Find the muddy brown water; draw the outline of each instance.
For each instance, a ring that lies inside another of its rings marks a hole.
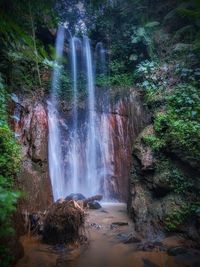
[[[40,237],[23,236],[21,239],[25,252],[23,258],[19,260],[15,267],[98,267],[200,267],[200,252],[194,249],[190,249],[186,253],[176,256],[169,256],[166,251],[145,251],[137,249],[138,243],[124,244],[122,238],[127,236],[131,233],[135,234],[133,231],[133,223],[126,213],[126,204],[103,204],[103,208],[99,210],[89,210],[86,221],[86,225],[84,233],[90,242],[81,245],[77,244],[70,245],[66,247],[50,246],[41,242]],[[174,236],[161,241],[165,246],[170,247],[181,246],[188,242],[178,236]],[[116,225],[110,226],[115,222],[123,222],[124,225]]]

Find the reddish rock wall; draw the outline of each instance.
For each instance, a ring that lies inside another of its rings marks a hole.
[[[145,127],[146,123],[149,121],[149,117],[144,108],[141,102],[140,96],[136,90],[132,89],[129,95],[122,98],[112,105],[112,112],[109,116],[113,141],[114,150],[113,161],[114,174],[113,179],[115,186],[113,186],[114,195],[118,195],[118,199],[123,201],[127,201],[128,195],[128,183],[130,173],[132,158],[132,150],[133,144],[141,130]]]
[[[50,181],[48,173],[48,124],[47,113],[45,109],[45,105],[38,99],[31,99],[28,97],[21,97],[18,99],[16,98],[12,105],[12,109],[14,114],[12,123],[15,134],[18,141],[21,145],[22,159],[22,167],[18,178],[19,186],[25,193],[25,198],[21,201],[20,206],[22,210],[27,210],[30,212],[46,209],[52,202],[52,193]]]

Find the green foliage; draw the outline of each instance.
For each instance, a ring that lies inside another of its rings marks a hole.
[[[194,181],[189,177],[185,174],[183,172],[178,166],[168,159],[166,157],[160,156],[160,157],[156,164],[156,173],[159,175],[164,174],[164,177],[165,181],[169,183],[173,191],[178,194],[184,194],[189,193],[192,189],[194,185]]]
[[[118,74],[110,76],[108,80],[108,84],[110,84],[110,86],[116,86],[118,87],[119,86],[127,88],[125,87],[128,87],[129,88],[133,86],[133,79],[131,75],[129,74]]]
[[[184,154],[189,162],[193,161],[196,165],[200,160],[199,152],[200,148],[199,142],[200,134],[200,122],[199,118],[200,106],[200,95],[198,89],[190,85],[183,84],[174,89],[173,93],[168,96],[167,103],[167,109],[165,113],[158,113],[155,118],[154,124],[154,128],[159,138],[166,140],[166,145],[172,149],[172,151],[177,151]]]
[[[173,113],[174,115],[187,121],[189,121],[200,122],[199,111],[200,113],[200,95],[199,88],[197,88],[188,84],[180,84],[175,88],[173,93],[169,95],[168,100],[168,104],[169,112]]]
[[[148,89],[153,90],[154,90],[158,89],[159,83],[158,78],[156,74],[157,68],[158,68],[158,64],[155,62],[146,60],[146,61],[141,62],[137,67],[135,72],[135,76],[140,82],[137,83],[137,87],[138,86],[146,90]],[[164,86],[163,84],[160,85]]]
[[[108,77],[107,76],[103,74],[98,74],[100,75],[96,75],[96,85],[100,87],[104,87],[108,86]]]
[[[9,180],[14,178],[14,177],[17,172],[19,165],[19,152],[20,154],[19,148],[14,139],[14,135],[13,134],[9,128],[8,125],[4,123],[0,125],[0,167],[2,176],[3,176],[9,179]]]
[[[0,75],[0,125],[4,123],[7,117],[6,110],[6,92],[4,86],[2,77]]]
[[[51,22],[53,21],[51,9],[46,8],[51,6],[52,0],[45,4],[38,1],[33,2],[29,1],[17,1],[11,5],[9,9],[5,8],[6,5],[3,0],[0,6],[1,10],[0,17],[0,36],[1,40],[0,59],[0,65],[1,71],[6,79],[7,86],[8,86],[15,90],[20,87],[25,90],[29,90],[34,86],[42,86],[42,74],[44,67],[48,66],[43,64],[46,58],[52,58],[50,54],[52,50],[47,44],[45,48],[42,42],[37,38],[36,33],[39,22],[39,26],[44,25],[43,19],[46,15],[46,25],[49,20],[49,25],[53,26]]]
[[[151,92],[155,93],[156,90],[160,92],[163,95],[168,88],[175,85],[180,82],[180,71],[182,71],[182,69],[180,65],[175,66],[175,65],[171,63],[171,64],[164,63],[164,64],[159,63],[156,61],[150,61],[146,60],[137,65],[135,72],[135,77],[137,81],[138,81],[137,86],[147,91],[148,95]],[[168,79],[170,75],[171,79]]]
[[[143,140],[146,145],[151,147],[153,150],[153,151],[157,152],[161,150],[162,148],[166,146],[165,140],[163,139],[158,138],[157,136],[152,134],[153,135],[148,135],[143,137]]]
[[[16,208],[17,200],[21,194],[13,189],[14,184],[14,180],[17,174],[19,169],[20,159],[20,152],[19,147],[16,143],[15,138],[14,140],[14,135],[10,129],[7,122],[6,101],[7,95],[3,83],[2,79],[0,79],[0,131],[0,191],[0,239],[1,239],[10,235],[13,234],[13,229],[11,223],[11,217]],[[10,260],[4,254],[5,258],[0,262],[2,266],[7,266]],[[6,252],[6,249],[0,245],[0,254],[2,251]]]
[[[161,24],[160,23],[156,21],[152,21],[154,22],[148,22],[146,25],[138,27],[133,27],[133,33],[131,37],[131,41],[133,44],[137,44],[142,43],[147,46],[149,55],[152,57],[156,54],[155,53],[154,41],[152,37],[152,33],[156,29],[154,28]]]
[[[5,246],[1,245],[0,246],[0,261],[1,267],[8,267],[12,266],[13,260],[12,255],[11,257],[9,249],[5,248]]]
[[[165,219],[165,229],[168,231],[175,231],[179,230],[180,226],[190,217],[194,217],[198,212],[199,215],[200,209],[200,202],[198,201],[194,202],[192,202],[187,204],[185,203],[182,204],[179,208],[177,207],[172,209],[172,211],[168,214],[167,215]]]
[[[124,62],[122,62],[118,60],[112,60],[109,65],[109,68],[112,74],[119,74],[123,72],[124,72],[125,68]]]
[[[96,85],[100,87],[104,87],[108,86],[113,87],[120,87],[129,88],[133,86],[133,76],[130,74],[112,74],[112,75],[108,77],[104,75],[97,75],[96,78]]]
[[[173,208],[174,209],[170,212],[171,213],[167,215],[165,219],[165,229],[168,231],[175,231],[179,230],[180,225],[181,226],[191,213],[191,206],[186,204],[183,204],[182,206],[178,208],[179,207]]]

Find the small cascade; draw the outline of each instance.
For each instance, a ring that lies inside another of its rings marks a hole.
[[[77,53],[77,49],[81,49],[82,45],[81,40],[75,37],[71,37],[71,57],[72,71],[73,91],[73,122],[71,136],[72,149],[71,156],[71,165],[70,163],[71,169],[71,184],[70,188],[72,188],[72,192],[76,193],[80,191],[79,174],[80,170],[79,166],[78,157],[78,109],[78,76]]]
[[[88,192],[92,193],[93,194],[98,193],[99,187],[99,181],[97,181],[97,158],[96,129],[96,125],[95,98],[95,97],[94,74],[91,49],[89,39],[86,35],[84,38],[85,63],[86,67],[87,82],[88,102],[88,126],[87,133],[86,148],[86,152],[87,178],[87,182]]]
[[[107,73],[106,66],[106,51],[104,47],[102,42],[98,42],[96,45],[95,50],[95,70],[96,74],[103,76],[104,75],[105,77]]]
[[[55,201],[60,198],[65,196],[66,192],[65,188],[66,184],[65,182],[63,162],[61,137],[59,125],[59,114],[57,108],[57,104],[59,84],[60,68],[59,70],[58,60],[62,57],[63,53],[64,43],[64,34],[65,32],[63,27],[59,27],[57,35],[56,44],[56,57],[55,64],[53,72],[52,80],[51,97],[47,104],[48,104],[48,116],[49,134],[49,138],[48,142],[49,144],[48,149],[49,165],[49,169],[51,181],[53,192],[53,196]]]
[[[113,176],[114,171],[114,167],[112,163],[114,158],[114,153],[113,140],[111,134],[111,130],[109,121],[110,103],[110,96],[109,87],[105,85],[105,88],[101,88],[101,91],[99,96],[100,108],[100,113],[98,114],[100,118],[99,124],[99,128],[100,136],[98,137],[101,142],[99,146],[100,150],[101,167],[100,171],[102,192],[104,195],[105,202],[106,201],[110,200],[111,197],[109,193],[109,189],[107,181],[111,177]],[[96,74],[105,79],[107,77],[106,58],[106,51],[104,47],[102,42],[98,42],[95,49],[95,68]]]

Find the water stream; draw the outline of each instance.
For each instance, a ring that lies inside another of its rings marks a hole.
[[[48,103],[49,137],[49,167],[54,199],[64,198],[71,193],[81,193],[87,196],[98,194],[103,194],[105,202],[115,198],[117,194],[115,173],[116,169],[114,165],[116,150],[120,145],[121,140],[116,139],[116,130],[119,128],[119,138],[123,138],[121,130],[123,124],[120,115],[118,120],[114,120],[111,111],[109,87],[105,84],[104,88],[96,88],[96,75],[106,78],[106,50],[101,42],[97,43],[94,53],[88,36],[82,36],[84,38],[70,37],[69,46],[70,62],[69,67],[71,79],[71,89],[72,93],[70,103],[72,107],[70,113],[62,113],[59,105],[61,101],[65,101],[60,94],[62,90],[60,83],[60,72],[63,67],[59,65],[59,59],[64,56],[65,34],[64,28],[60,27],[57,34],[56,49],[56,57],[55,66],[53,71],[51,97]],[[84,91],[84,103],[85,107],[81,109],[80,93]],[[119,127],[112,124],[111,121],[119,123]],[[114,138],[120,143],[114,145]]]
[[[58,60],[62,57],[63,53],[64,43],[64,27],[59,27],[57,35],[56,44],[56,58],[53,73],[52,80],[51,97],[47,104],[48,104],[48,114],[49,136],[48,141],[49,145],[48,147],[49,169],[52,186],[54,201],[65,195],[65,181],[64,170],[62,162],[63,161],[62,154],[62,148],[60,131],[59,126],[59,116],[57,108],[58,95],[58,90],[60,79],[60,73],[58,64]]]

